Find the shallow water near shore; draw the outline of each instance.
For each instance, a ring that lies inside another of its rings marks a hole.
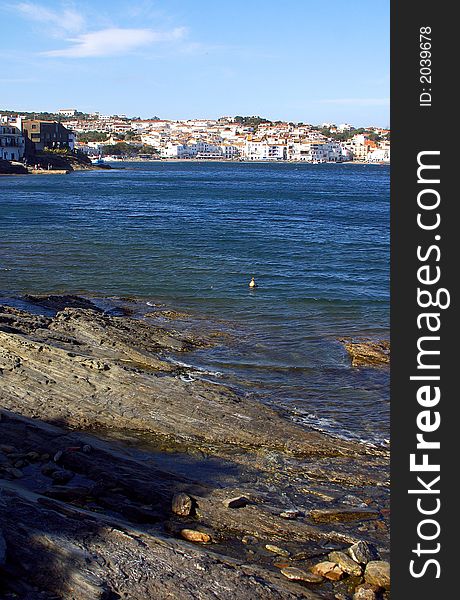
[[[96,297],[108,309],[121,305],[129,306],[136,317],[167,308],[187,313],[172,321],[165,316],[165,324],[220,332],[223,341],[213,348],[198,350],[177,359],[203,371],[195,376],[215,378],[257,394],[264,401],[284,407],[298,422],[339,435],[380,444],[389,436],[389,374],[387,369],[353,369],[338,338],[344,336],[388,338],[389,289],[389,168],[369,165],[335,165],[172,163],[132,163],[111,171],[79,173],[61,177],[3,178],[0,184],[0,288],[5,300],[27,293],[79,293]],[[260,287],[251,292],[246,284],[254,274]],[[136,303],[117,300],[130,295]]]

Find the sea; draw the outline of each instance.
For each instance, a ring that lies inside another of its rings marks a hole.
[[[30,309],[21,297],[25,294],[84,294],[107,308],[129,302],[135,316],[166,309],[178,312],[183,325],[205,335],[215,331],[216,345],[171,358],[190,370],[191,376],[222,382],[284,411],[290,418],[306,427],[377,446],[389,444],[389,368],[353,368],[340,339],[389,339],[389,238],[390,182],[388,165],[201,162],[114,163],[112,170],[78,172],[67,175],[14,176],[0,178],[0,302]],[[247,287],[252,275],[258,285],[254,290]],[[172,322],[165,316],[165,326]]]

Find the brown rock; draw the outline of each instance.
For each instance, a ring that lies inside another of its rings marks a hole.
[[[332,508],[330,509],[316,509],[312,510],[308,513],[311,519],[315,521],[315,522],[324,523],[336,521],[342,522],[346,521],[363,520],[376,519],[380,516],[378,511],[374,509],[350,508]]]
[[[344,573],[340,567],[336,563],[328,561],[324,561],[317,564],[312,567],[311,571],[316,574],[331,580],[334,581],[338,581],[344,577]]]
[[[377,587],[367,583],[364,583],[356,588],[353,596],[353,600],[376,600],[376,593],[379,589]]]
[[[362,570],[361,566],[344,553],[337,551],[329,553],[328,557],[331,562],[335,563],[346,573],[350,575],[354,575],[359,576],[362,574]]]
[[[371,561],[367,564],[364,577],[366,582],[379,587],[379,588],[390,589],[390,564],[385,561]]]
[[[288,557],[290,556],[290,552],[285,549],[279,547],[275,545],[270,544],[266,544],[265,547],[268,551],[283,557]]]
[[[186,529],[182,529],[180,533],[183,538],[189,541],[197,543],[201,543],[205,544],[211,542],[211,536],[205,533],[196,530]]]
[[[345,339],[341,339],[352,360],[352,366],[356,367],[361,366],[378,366],[390,363],[390,342],[385,340],[381,341],[362,340],[356,341]]]
[[[310,583],[320,583],[323,581],[323,577],[317,574],[311,572],[307,572],[301,569],[294,567],[285,567],[281,569],[281,573],[287,578],[291,580],[295,580],[302,581]]]
[[[183,493],[178,493],[173,497],[172,502],[172,512],[180,516],[189,516],[192,510],[193,502],[191,498],[187,494]]]

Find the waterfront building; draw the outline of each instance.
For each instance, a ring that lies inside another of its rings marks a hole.
[[[25,149],[25,140],[22,131],[22,121],[20,117],[13,119],[0,115],[0,159],[11,161],[19,161],[24,157]]]
[[[63,125],[55,121],[29,120],[24,120],[22,124],[26,145],[26,154],[40,152],[46,149],[65,149],[74,150],[76,137],[74,133]]]

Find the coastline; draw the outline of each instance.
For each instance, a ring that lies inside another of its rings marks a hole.
[[[20,510],[47,524],[48,534],[62,526],[71,545],[77,542],[72,520],[84,518],[85,527],[98,527],[112,560],[124,561],[112,550],[115,542],[106,525],[125,531],[122,547],[139,555],[136,539],[142,535],[144,559],[150,564],[159,556],[151,549],[161,547],[170,568],[169,580],[160,574],[147,593],[165,596],[173,584],[186,593],[176,552],[189,552],[216,577],[220,568],[230,569],[238,576],[229,583],[232,594],[242,598],[319,598],[308,582],[290,579],[279,570],[297,568],[306,573],[333,550],[340,551],[361,540],[374,546],[382,558],[388,557],[388,452],[345,441],[298,426],[280,412],[222,386],[200,378],[167,359],[171,352],[185,353],[217,343],[211,335],[195,336],[178,332],[173,326],[166,328],[153,318],[134,319],[127,309],[111,316],[86,297],[65,296],[27,296],[36,309],[32,312],[2,306],[0,327],[3,379],[1,432],[15,452],[3,452],[3,494],[7,544],[22,556],[25,565],[32,556],[17,549],[25,537],[15,540],[13,526]],[[313,585],[321,593],[339,593],[346,585],[356,586],[363,578],[344,575],[335,582],[323,577]],[[191,498],[192,511],[179,515],[170,509],[177,492]],[[187,562],[190,589],[200,589],[202,575]],[[86,581],[87,592],[82,598],[102,597],[103,586]],[[200,533],[207,543],[184,541],[183,528]],[[44,565],[40,585],[53,587],[49,566]],[[258,573],[260,588],[246,589],[248,578]],[[65,471],[70,479],[59,483],[51,475]],[[56,513],[67,514],[69,522],[63,525]],[[12,455],[23,464],[15,467],[8,462]],[[129,583],[136,591],[141,583],[129,578]],[[238,509],[227,502],[239,497]],[[284,555],[267,549],[267,545],[284,551]]]

